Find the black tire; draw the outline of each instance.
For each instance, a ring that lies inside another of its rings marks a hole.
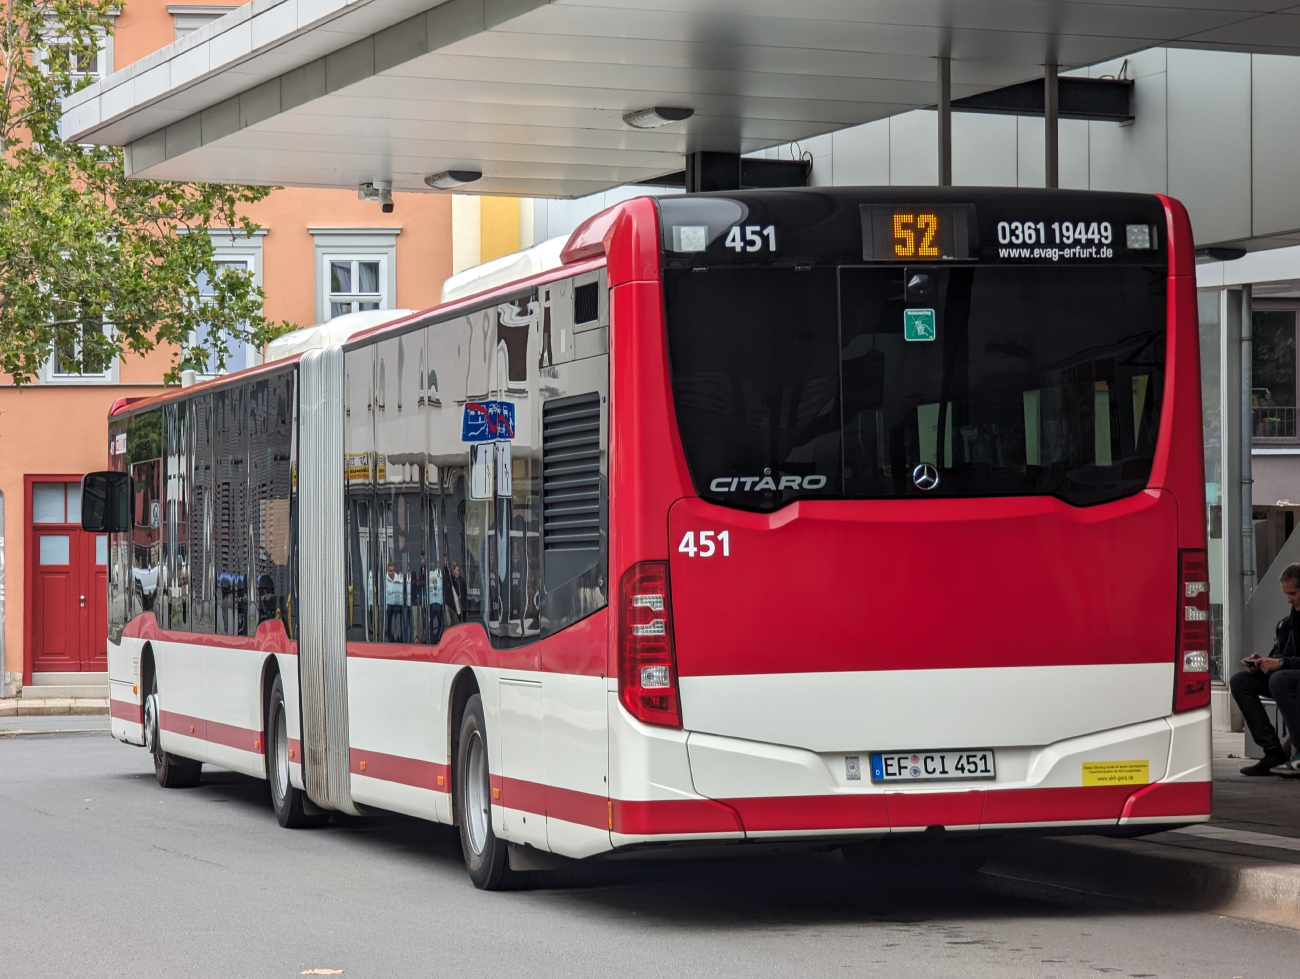
[[[144,716],[144,727],[146,746],[152,756],[158,783],[164,788],[187,788],[197,786],[201,778],[202,763],[161,750],[159,730],[158,685],[155,671],[151,679],[150,691],[146,698]]]
[[[469,875],[476,887],[486,890],[508,889],[519,886],[521,876],[509,868],[508,844],[496,836],[492,828],[487,734],[481,697],[475,693],[466,704],[456,751],[454,775],[454,799],[463,855]]]
[[[308,813],[305,806],[307,800],[304,791],[293,786],[289,778],[288,740],[282,680],[277,675],[271,689],[267,706],[265,736],[267,774],[272,805],[279,823],[284,828],[308,828],[324,825],[328,820],[328,814]]]

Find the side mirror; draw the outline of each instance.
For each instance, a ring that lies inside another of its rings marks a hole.
[[[82,480],[81,505],[82,503],[81,524],[83,530],[98,533],[120,533],[129,530],[131,479],[126,473],[104,471],[87,474]]]

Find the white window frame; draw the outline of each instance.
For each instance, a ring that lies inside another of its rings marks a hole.
[[[74,76],[88,77],[95,81],[102,79],[114,71],[114,42],[112,33],[100,35],[102,43],[97,53],[95,69],[89,72],[72,72]],[[46,45],[58,45],[63,39],[61,35],[55,33],[52,18],[47,18],[48,29],[44,32]],[[115,21],[120,14],[120,10],[113,10],[108,14]],[[43,60],[38,53],[36,61]]]
[[[263,271],[263,239],[269,230],[264,227],[258,229],[251,238],[240,232],[210,229],[208,233],[213,246],[213,259],[218,263],[242,263],[252,272],[254,285],[261,287]],[[248,367],[260,365],[263,361],[263,350],[250,347]],[[199,380],[208,380],[221,375],[200,372],[196,375]],[[191,333],[190,339],[191,345],[197,341],[197,334]]]
[[[96,62],[94,70],[89,72],[72,72],[73,76],[88,78],[92,81],[98,81],[114,72],[114,45],[113,32],[100,35],[101,44],[96,55]],[[56,32],[52,16],[46,16],[47,29],[43,32],[45,45],[58,45],[64,38]],[[115,25],[116,19],[120,14],[120,8],[108,12]],[[39,64],[44,60],[39,51],[34,54],[35,63]],[[57,126],[61,138],[63,134],[62,118]]]
[[[326,277],[324,307],[326,318],[334,318],[333,307],[336,303],[376,303],[378,309],[388,309],[393,307],[386,289],[388,256],[382,255],[360,253],[356,254],[336,253],[328,253],[326,264],[322,274]],[[359,279],[359,264],[378,264],[378,292],[359,292],[337,293],[332,290],[333,266],[337,264],[350,264],[352,280],[355,285]],[[350,309],[349,312],[357,312],[362,310]]]
[[[334,227],[308,227],[315,241],[316,290],[316,323],[325,323],[330,317],[330,262],[335,261],[379,261],[379,309],[383,310],[396,308],[396,240],[402,229],[397,227],[346,228]]]
[[[104,372],[70,374],[57,370],[57,352],[52,348],[49,356],[39,372],[40,383],[63,385],[98,384],[116,384],[119,379],[119,357],[112,358]],[[96,55],[94,70],[87,72],[73,72],[74,76],[84,77],[97,81],[112,73],[114,56],[113,33],[100,34],[101,43]],[[59,44],[65,39],[55,31],[56,24],[50,16],[46,20],[47,27],[43,32],[45,44],[52,47]],[[121,11],[113,10],[109,15],[115,20]],[[35,57],[39,64],[43,58],[39,51]],[[103,329],[107,333],[113,328],[106,324]],[[62,134],[62,124],[60,120],[59,131]]]
[[[168,4],[166,10],[173,17],[174,33],[174,40],[178,40],[239,8],[234,5],[199,4]]]
[[[57,354],[52,348],[50,356],[42,367],[40,374],[40,383],[59,385],[80,384],[118,384],[119,374],[119,358],[113,356],[104,372],[77,374],[60,372],[57,368]],[[109,335],[113,328],[110,324],[105,324],[102,330]]]

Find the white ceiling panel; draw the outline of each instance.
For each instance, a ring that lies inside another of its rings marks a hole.
[[[679,169],[692,150],[744,152],[810,137],[930,104],[936,100],[936,56],[951,56],[954,98],[1038,77],[1048,59],[1066,68],[1094,64],[1160,44],[1300,54],[1300,4],[1270,0],[802,0],[444,0],[258,0],[69,99],[68,138],[127,145],[136,176],[309,186],[354,186],[362,181],[391,180],[396,190],[425,190],[424,176],[451,167],[479,167],[485,176],[466,190],[491,194],[576,196]],[[652,131],[632,130],[621,121],[627,111],[655,105],[681,105],[695,110],[693,118]]]

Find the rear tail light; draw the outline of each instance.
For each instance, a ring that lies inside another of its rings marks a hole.
[[[619,673],[619,694],[624,707],[641,722],[676,727],[681,726],[669,593],[668,564],[664,562],[642,562],[632,567],[621,579],[618,636]]]
[[[1209,585],[1207,553],[1202,550],[1184,550],[1179,553],[1180,564],[1178,642],[1175,669],[1175,712],[1207,706],[1210,700],[1210,661],[1209,656],[1210,634]]]

